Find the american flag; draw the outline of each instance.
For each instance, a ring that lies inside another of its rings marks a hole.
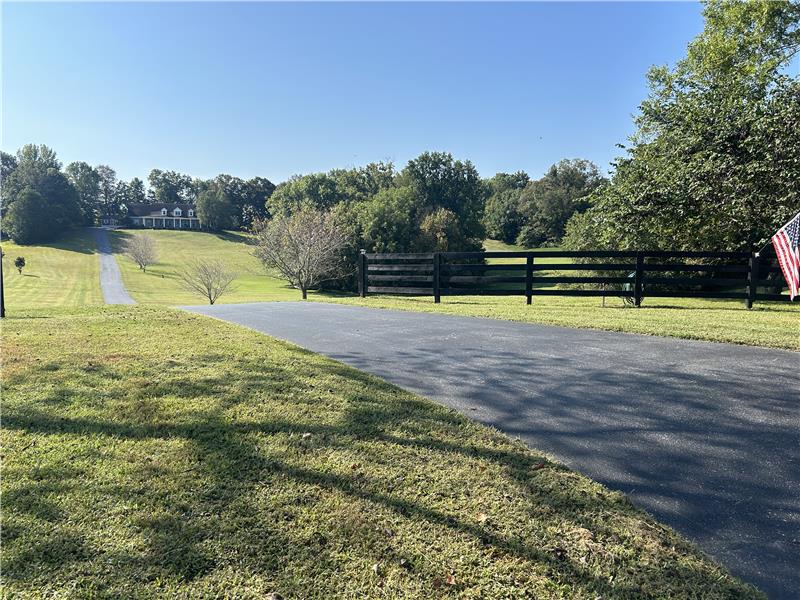
[[[781,269],[790,291],[790,300],[799,295],[798,289],[800,285],[800,212],[795,217],[779,230],[771,239],[776,252]]]

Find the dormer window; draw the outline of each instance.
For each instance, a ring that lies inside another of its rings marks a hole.
[[[167,210],[166,208],[162,208],[161,210],[161,214],[162,216],[166,216],[167,214]]]
[[[173,216],[180,217],[182,214],[182,212],[180,208],[175,208],[173,212]]]
[[[194,212],[193,209],[189,209],[188,211],[188,215],[189,217],[193,217],[194,216]]]

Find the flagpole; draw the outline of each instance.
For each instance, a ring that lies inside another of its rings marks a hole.
[[[762,251],[763,252],[772,242],[772,238],[770,238],[762,248],[755,253],[755,257],[759,257]]]
[[[772,242],[773,234],[761,249],[755,253],[758,257],[763,250],[768,247]],[[798,214],[791,218],[782,226],[778,230],[778,232],[783,229],[796,218],[800,216],[799,212]]]

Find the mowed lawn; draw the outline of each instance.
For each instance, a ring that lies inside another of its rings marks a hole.
[[[442,297],[440,305],[434,304],[432,297],[375,296],[363,297],[329,297],[326,301],[389,309],[444,313],[463,316],[482,317],[560,326],[598,329],[748,345],[800,350],[800,303],[758,303],[748,312],[741,301],[665,298],[645,299],[642,308],[625,307],[620,298],[608,298],[603,308],[601,298],[549,297],[534,297],[532,306],[526,306],[524,296],[489,297],[485,296]]]
[[[286,282],[268,275],[259,260],[253,256],[248,235],[240,232],[227,232],[219,233],[163,230],[123,230],[110,231],[112,244],[126,287],[131,295],[137,302],[149,304],[182,305],[201,304],[208,301],[183,289],[177,274],[192,259],[212,259],[222,261],[238,275],[232,290],[219,299],[220,303],[233,303],[300,299],[300,292],[291,288]],[[127,238],[138,233],[144,233],[154,238],[157,251],[157,262],[142,272],[134,262],[124,255],[124,243]]]
[[[672,531],[633,507],[626,498],[457,413],[333,361],[237,326],[163,307],[134,306],[35,311],[5,323],[3,373],[3,588],[8,597],[215,597],[262,598],[274,591],[286,598],[755,598],[759,593],[731,577]]]
[[[584,298],[560,296],[534,296],[532,306],[526,305],[524,296],[443,296],[439,305],[435,304],[432,297],[373,295],[366,298],[335,296],[315,298],[324,301],[378,308],[439,313],[465,316],[491,318],[559,326],[597,329],[787,349],[800,350],[800,303],[757,302],[751,311],[746,310],[743,301],[677,298],[645,298],[642,308],[626,307],[620,298],[608,297],[603,305],[602,298]],[[484,240],[485,251],[525,251],[529,249],[495,240]],[[563,258],[534,258],[538,265],[572,261]],[[491,258],[486,261],[491,264],[524,263],[524,259],[505,259]],[[540,284],[533,287],[557,287]],[[558,250],[557,247],[537,250]]]
[[[99,261],[92,230],[88,229],[79,229],[68,233],[54,242],[42,245],[21,246],[9,241],[2,242],[3,260],[3,278],[5,289],[7,312],[11,314],[27,308],[54,307],[73,307],[103,304],[99,278]],[[26,266],[20,275],[14,265],[14,261],[19,255],[25,258]]]

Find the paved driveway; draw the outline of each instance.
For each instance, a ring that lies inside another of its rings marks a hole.
[[[800,354],[794,352],[646,336],[533,325],[494,320],[315,303],[265,303],[188,308],[193,311],[245,325],[341,361],[440,402],[520,438],[612,488],[624,491],[639,505],[683,533],[736,574],[760,587],[773,598],[799,598],[800,582]]]
[[[95,239],[98,251],[100,254],[100,282],[105,304],[136,304],[127,291],[123,282],[120,269],[113,252],[107,230],[100,228],[94,228]]]

